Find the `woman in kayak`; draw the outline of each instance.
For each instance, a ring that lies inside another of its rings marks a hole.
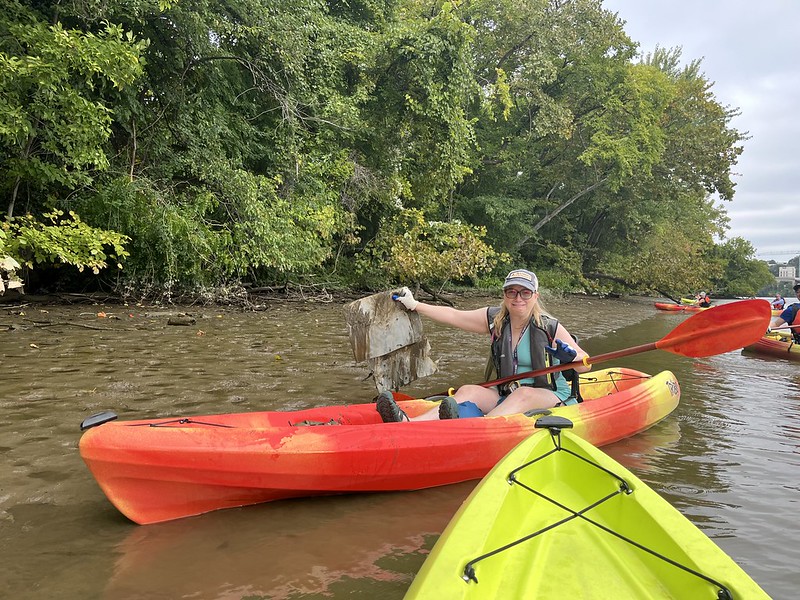
[[[775,298],[772,302],[772,309],[776,310],[780,310],[782,311],[785,307],[785,299],[777,292]]]
[[[710,295],[705,292],[700,292],[700,295],[698,297],[698,306],[706,308],[711,306],[711,300]]]
[[[467,310],[429,304],[417,301],[408,288],[403,288],[402,294],[394,297],[408,310],[415,311],[436,321],[471,332],[486,334],[491,337],[491,355],[495,370],[500,378],[520,373],[542,369],[554,364],[575,362],[574,371],[586,372],[592,367],[579,362],[589,355],[580,348],[566,328],[554,318],[546,314],[539,300],[538,281],[535,273],[522,269],[510,271],[503,285],[503,301],[501,306]],[[523,378],[500,386],[488,387],[473,384],[461,386],[453,396],[446,397],[438,407],[411,419],[397,405],[389,391],[378,396],[377,409],[384,422],[415,421],[465,417],[506,415],[575,402],[570,385],[561,372],[530,378]]]

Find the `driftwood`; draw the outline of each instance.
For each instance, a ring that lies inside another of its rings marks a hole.
[[[451,307],[454,307],[454,304],[449,300],[443,296],[438,292],[429,288],[429,287],[424,284],[420,284],[421,289],[422,289],[432,296],[433,299],[438,301]]]
[[[187,326],[196,324],[196,319],[194,317],[187,315],[178,315],[169,317],[167,321],[167,325],[180,326]]]
[[[87,324],[71,322],[38,321],[30,319],[23,319],[31,323],[32,323],[34,327],[67,326],[78,327],[88,329],[104,331],[109,331],[112,329],[105,327],[101,327]]]

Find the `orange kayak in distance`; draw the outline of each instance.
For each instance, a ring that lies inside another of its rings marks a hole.
[[[654,305],[656,309],[667,311],[683,311],[686,307],[686,305],[675,304],[673,303],[655,302]]]

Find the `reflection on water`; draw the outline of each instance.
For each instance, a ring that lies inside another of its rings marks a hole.
[[[640,479],[644,479],[647,474],[659,470],[661,458],[669,449],[676,447],[681,437],[680,423],[675,419],[667,419],[651,427],[644,435],[638,435],[621,440],[603,449],[606,453],[619,462],[623,463],[629,469],[635,472]]]
[[[376,394],[363,367],[353,364],[342,305],[281,305],[256,314],[202,307],[190,310],[198,320],[190,327],[167,326],[168,310],[149,307],[0,307],[2,377],[0,440],[5,468],[0,471],[0,584],[11,598],[199,598],[301,598],[362,597],[401,598],[434,541],[476,482],[410,493],[345,496],[284,501],[143,527],[130,523],[109,504],[77,455],[78,423],[90,413],[110,408],[125,418],[297,408],[368,401]],[[800,482],[800,378],[795,363],[736,352],[704,359],[691,359],[659,351],[628,357],[619,364],[652,373],[670,368],[683,388],[681,404],[669,418],[645,432],[605,449],[669,500],[729,553],[775,598],[792,598],[800,584],[796,521]],[[548,305],[593,355],[658,340],[689,316],[654,310],[652,302],[569,298],[548,300]],[[424,322],[440,372],[403,390],[420,396],[481,379],[486,356],[485,339]],[[465,309],[484,305],[487,300],[472,298],[456,303]]]
[[[475,483],[464,484],[413,493],[385,494],[278,502],[245,509],[222,511],[205,516],[134,529],[117,548],[120,555],[104,594],[106,598],[128,598],[137,593],[147,598],[193,596],[199,589],[209,598],[267,597],[278,599],[315,596],[333,596],[339,590],[346,590],[353,580],[369,580],[369,587],[400,596],[423,559],[423,553],[442,530]],[[414,555],[416,560],[402,559]]]

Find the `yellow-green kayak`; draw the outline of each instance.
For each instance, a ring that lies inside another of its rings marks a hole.
[[[670,504],[609,456],[563,428],[571,424],[563,417],[540,418],[538,426],[547,426],[520,443],[482,480],[449,523],[406,594],[406,599],[524,599],[552,600],[569,599],[769,599],[768,595],[719,547]]]

